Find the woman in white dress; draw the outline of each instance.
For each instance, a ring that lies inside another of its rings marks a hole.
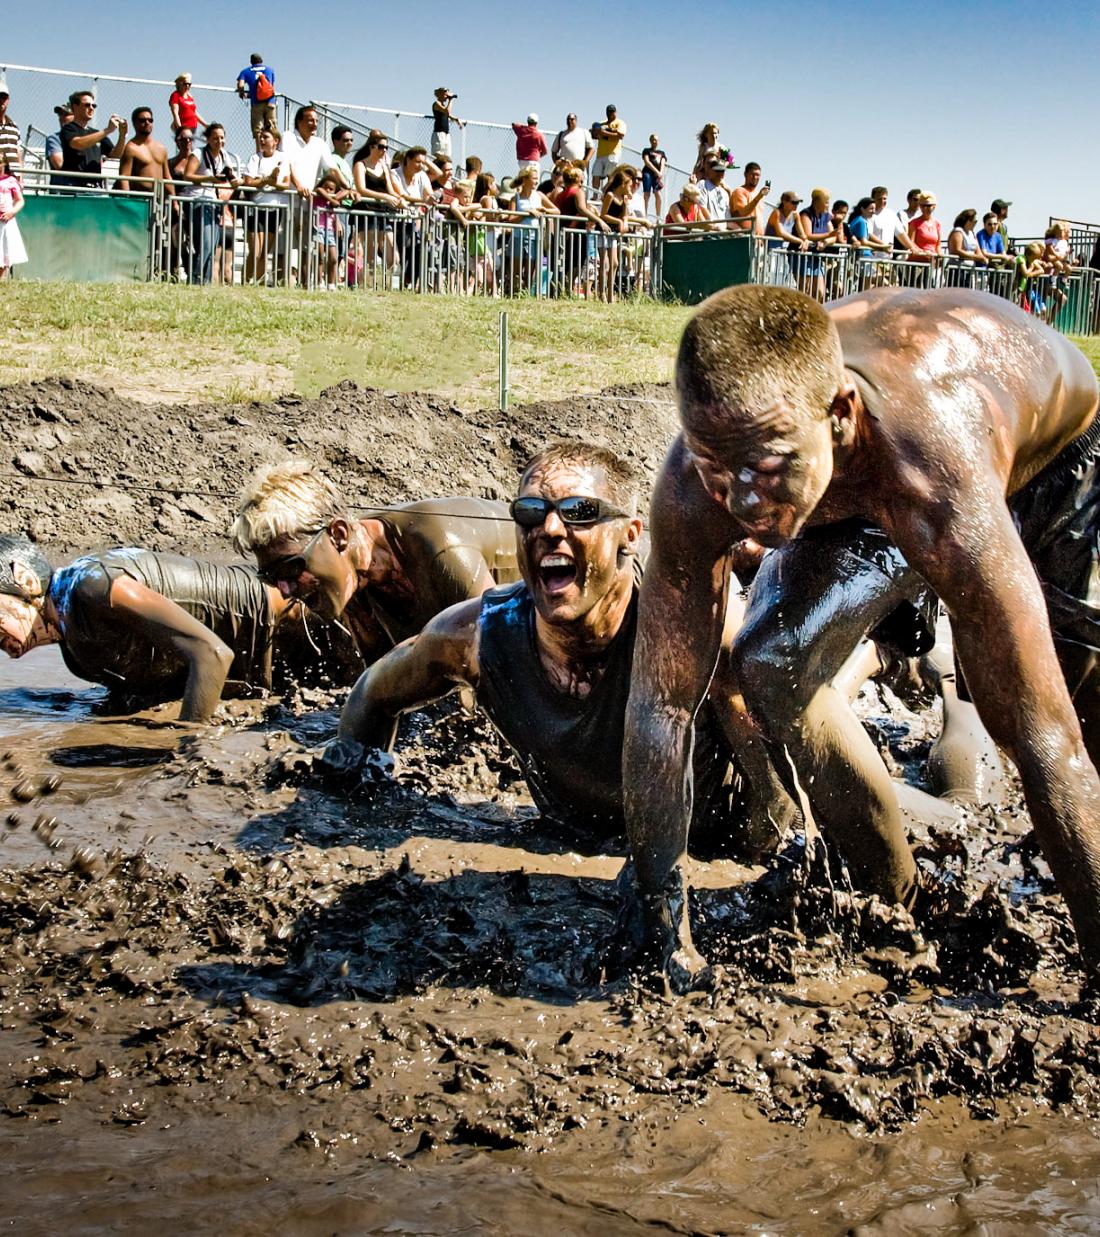
[[[28,256],[23,243],[16,216],[23,208],[25,201],[20,183],[11,170],[8,161],[4,159],[0,176],[0,278],[7,278],[13,266],[27,262]]]

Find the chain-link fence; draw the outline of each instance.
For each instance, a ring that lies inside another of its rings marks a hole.
[[[32,166],[40,165],[46,134],[57,133],[59,125],[53,108],[66,102],[72,92],[89,90],[95,95],[98,106],[97,122],[106,126],[106,119],[112,112],[130,121],[131,113],[139,107],[151,107],[154,115],[154,135],[172,149],[169,98],[175,84],[169,81],[101,75],[17,65],[0,65],[10,92],[9,114],[20,130],[27,149],[27,163]],[[227,149],[246,159],[254,148],[248,103],[238,98],[233,85],[221,86],[193,84],[191,88],[200,117],[207,123],[218,122],[225,127]]]

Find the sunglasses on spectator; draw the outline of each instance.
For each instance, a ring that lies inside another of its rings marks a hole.
[[[315,531],[309,542],[298,553],[284,557],[258,568],[257,575],[261,582],[268,585],[275,586],[280,582],[292,583],[298,580],[308,567],[308,558],[317,541],[327,531],[327,527]]]
[[[573,526],[586,526],[593,525],[606,519],[629,518],[626,513],[598,498],[576,495],[554,500],[533,496],[519,497],[512,502],[510,509],[513,520],[523,528],[535,528],[543,524],[551,511],[556,511],[565,524]]]

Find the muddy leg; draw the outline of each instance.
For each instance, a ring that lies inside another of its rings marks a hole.
[[[894,901],[907,900],[917,875],[891,780],[873,744],[841,692],[831,685],[862,637],[915,589],[914,577],[901,557],[879,534],[840,527],[833,533],[791,543],[767,557],[753,585],[746,623],[734,646],[733,663],[751,713],[773,744],[788,751],[819,827],[840,848],[859,886]]]
[[[1100,770],[1100,658],[1090,649],[1056,640],[1055,645],[1074,707],[1081,724],[1084,741],[1090,758],[1095,766]]]

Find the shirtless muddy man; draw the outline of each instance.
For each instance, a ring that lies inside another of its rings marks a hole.
[[[818,823],[839,848],[859,885],[899,903],[912,898],[918,878],[890,781],[871,741],[830,682],[859,639],[923,578],[947,605],[964,680],[988,730],[1016,761],[1037,837],[1071,912],[1089,980],[1100,981],[1100,803],[1097,651],[1100,647],[1100,579],[1097,574],[1100,485],[1097,381],[1085,357],[1067,340],[1007,302],[967,290],[867,292],[824,307],[791,290],[744,285],[705,301],[685,329],[675,371],[682,429],[667,455],[652,503],[652,552],[640,599],[638,641],[624,745],[625,805],[648,941],[675,984],[687,984],[704,963],[691,944],[682,867],[692,796],[690,760],[694,716],[716,675],[730,674],[783,769],[788,755]],[[760,567],[732,659],[719,659],[732,545],[747,536],[774,550]]]

